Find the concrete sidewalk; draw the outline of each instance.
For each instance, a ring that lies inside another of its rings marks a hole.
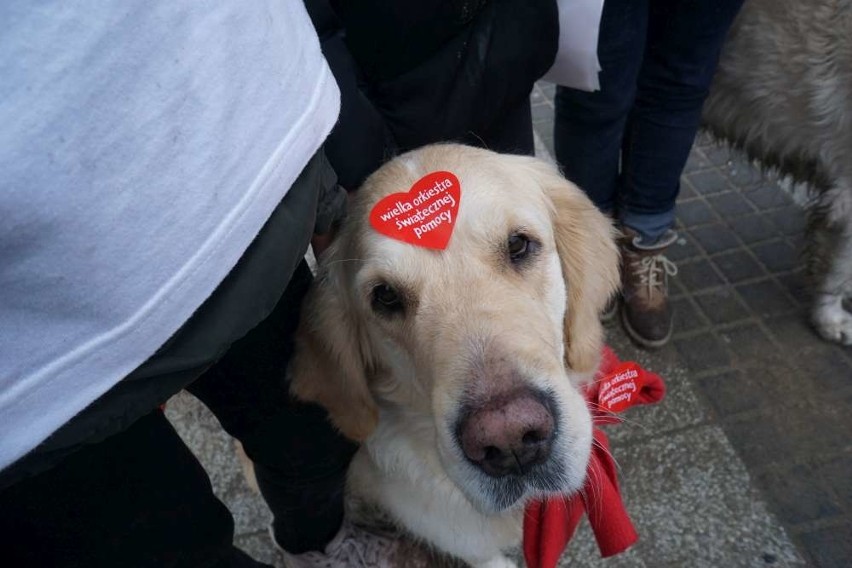
[[[685,173],[679,207],[679,240],[669,255],[679,264],[679,274],[672,283],[677,329],[670,346],[652,353],[641,352],[628,341],[617,323],[609,327],[608,340],[622,359],[632,359],[661,374],[667,381],[668,397],[660,406],[628,410],[625,423],[610,428],[614,454],[619,463],[625,501],[640,535],[640,542],[624,555],[601,561],[589,529],[585,526],[569,545],[562,566],[663,567],[807,566],[836,567],[852,565],[852,350],[822,342],[808,327],[800,258],[804,214],[791,197],[739,156],[698,137]],[[209,413],[189,396],[180,394],[168,405],[167,414],[207,468],[217,492],[235,514],[237,544],[259,559],[280,566],[265,531],[270,516],[262,501],[246,488],[230,441]],[[553,86],[541,84],[533,91],[533,114],[541,156],[552,155]]]

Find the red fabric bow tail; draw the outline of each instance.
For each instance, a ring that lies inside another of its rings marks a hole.
[[[620,495],[615,464],[610,452],[608,437],[596,426],[593,430],[593,445],[584,486],[580,493],[570,496],[558,496],[529,503],[526,508],[524,520],[523,547],[526,563],[531,568],[554,568],[565,548],[575,532],[583,513],[587,514],[602,556],[607,557],[623,552],[638,540],[638,535],[630,520]],[[635,362],[622,362],[608,346],[603,348],[601,365],[593,383],[586,388],[585,394],[595,425],[618,422],[615,413],[637,404],[649,404],[660,401],[665,393],[665,385],[660,377],[643,369]]]
[[[628,515],[619,491],[616,467],[609,448],[608,438],[602,430],[594,428],[594,445],[586,482],[581,495],[588,518],[602,557],[608,557],[623,552],[638,540],[638,535]]]
[[[584,511],[584,503],[580,500],[561,498],[552,498],[545,500],[538,500],[531,503],[525,509],[523,528],[523,551],[527,566],[531,568],[555,567],[565,547],[573,536]]]
[[[615,464],[610,453],[608,440],[604,432],[596,428],[593,432],[594,442],[589,464],[586,482],[580,494],[568,497],[556,497],[531,503],[525,511],[523,548],[526,562],[530,568],[546,568],[555,567],[567,544],[573,536],[584,512],[586,512],[602,556],[609,557],[624,551],[637,541],[638,535],[627,514],[618,489]]]

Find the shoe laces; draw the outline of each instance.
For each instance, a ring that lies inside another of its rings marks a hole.
[[[667,277],[676,275],[678,271],[676,264],[660,253],[656,255],[645,256],[631,263],[631,267],[634,272],[639,278],[640,286],[647,286],[647,291],[649,296],[653,295],[656,290],[664,294],[667,292]]]

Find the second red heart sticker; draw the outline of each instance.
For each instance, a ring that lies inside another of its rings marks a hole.
[[[614,370],[601,380],[600,388],[598,396],[598,402],[601,409],[613,412],[619,412],[635,404],[641,387],[639,369],[637,364],[633,362],[623,362]]]

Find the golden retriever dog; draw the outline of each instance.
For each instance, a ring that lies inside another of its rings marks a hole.
[[[612,226],[579,189],[564,179],[555,168],[535,158],[498,154],[485,150],[449,144],[425,147],[397,157],[372,175],[358,192],[348,218],[332,245],[321,257],[316,282],[305,306],[292,373],[294,395],[324,406],[340,432],[363,443],[350,468],[348,491],[353,498],[378,508],[398,526],[431,547],[476,567],[514,566],[504,552],[520,543],[523,507],[531,498],[577,492],[584,482],[592,441],[592,421],[579,387],[591,379],[599,361],[603,333],[598,315],[618,283],[618,261]],[[390,194],[404,192],[430,172],[452,172],[459,181],[461,196],[452,237],[444,250],[428,249],[387,237],[373,229],[367,219],[376,203]]]
[[[852,296],[852,0],[747,0],[734,24],[724,47],[718,69],[704,111],[704,123],[715,136],[745,150],[748,157],[812,187],[812,200],[806,237],[806,258],[813,296],[811,318],[817,330],[826,339],[852,346],[852,314],[844,308],[844,302]]]

